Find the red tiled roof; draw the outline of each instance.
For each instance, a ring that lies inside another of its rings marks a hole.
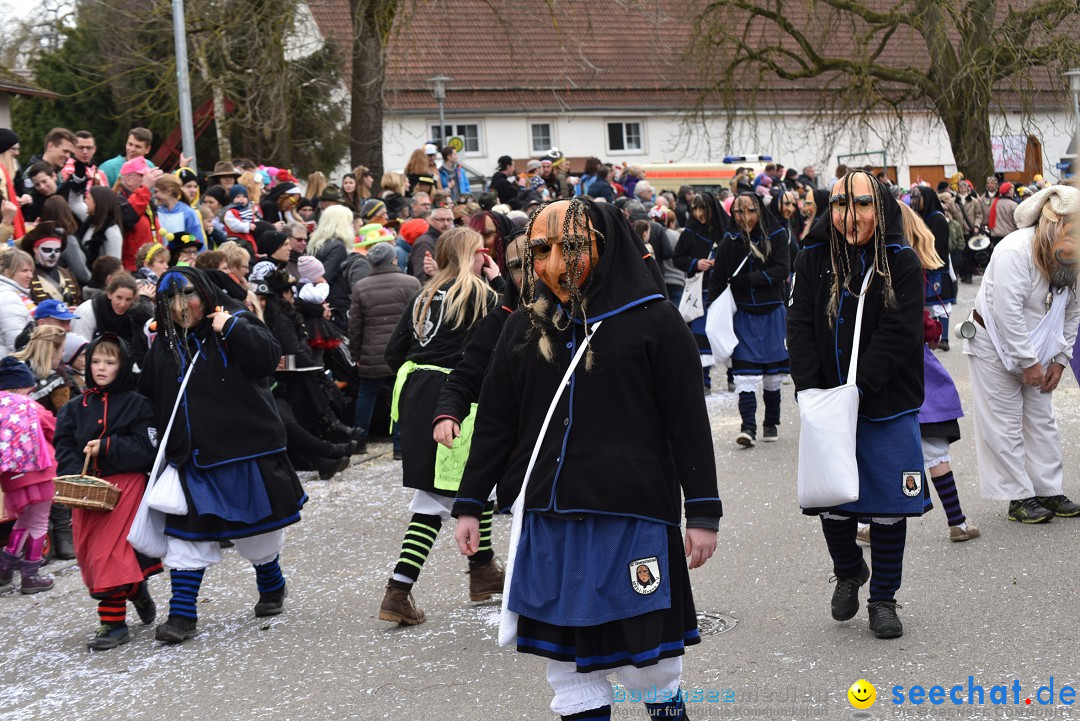
[[[708,72],[719,65],[694,50],[698,0],[433,0],[403,4],[390,39],[385,97],[388,113],[432,113],[435,106],[427,80],[436,75],[450,75],[445,106],[450,113],[569,112],[616,110],[683,110],[692,107],[710,81]],[[804,8],[802,17],[787,16],[806,31],[814,46],[826,54],[857,55],[868,52],[850,39],[861,37],[859,24],[823,15],[822,3],[812,16],[808,5],[789,3],[788,8]],[[836,81],[826,76],[803,81],[787,81],[748,74],[742,84],[767,91],[756,97],[760,107],[795,109],[815,106],[821,90]],[[307,0],[322,33],[337,43],[346,83],[350,72],[350,20],[348,0]],[[1007,85],[1036,89],[1034,107],[1064,106],[1065,83],[1056,72],[1038,69],[1000,88],[996,99],[1006,108],[1019,108],[1019,95]],[[913,57],[926,54],[925,43],[911,28],[901,27],[891,38],[878,62],[895,67],[910,65]],[[764,20],[745,26],[745,37],[765,48],[776,47],[781,39],[765,33]],[[894,0],[864,0],[863,5],[887,8]],[[707,104],[715,108],[727,105],[724,99],[713,96]],[[783,40],[782,48],[799,50],[792,40]],[[1013,6],[1022,7],[1035,0],[1014,0]],[[843,41],[838,50],[829,47]]]

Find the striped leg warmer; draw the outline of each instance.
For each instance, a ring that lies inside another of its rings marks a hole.
[[[404,537],[400,555],[394,570],[394,578],[405,577],[415,582],[432,549],[442,524],[441,519],[436,515],[414,514]]]

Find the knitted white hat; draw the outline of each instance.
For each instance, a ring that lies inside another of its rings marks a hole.
[[[1014,218],[1019,229],[1036,225],[1040,217],[1044,216],[1051,220],[1061,216],[1066,216],[1080,211],[1080,189],[1065,185],[1053,185],[1035,193],[1021,203],[1014,212]]]

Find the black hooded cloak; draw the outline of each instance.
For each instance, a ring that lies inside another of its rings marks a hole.
[[[889,192],[878,194],[883,206],[885,233],[882,250],[890,272],[896,306],[886,306],[883,279],[875,275],[867,289],[861,337],[857,384],[861,393],[859,415],[876,421],[919,410],[923,402],[923,283],[921,265],[912,248],[904,240],[900,207]],[[810,388],[833,388],[845,382],[854,336],[858,296],[866,270],[872,266],[877,238],[863,247],[845,246],[853,267],[849,288],[842,291],[834,324],[829,315],[833,272],[830,253],[831,221],[815,223],[796,261],[794,287],[788,313],[788,344],[791,377],[798,391]]]
[[[733,296],[740,310],[755,314],[767,313],[786,303],[788,295],[787,281],[790,269],[789,235],[776,215],[767,211],[760,197],[753,193],[742,193],[738,198],[750,198],[757,208],[759,221],[750,235],[750,241],[764,253],[767,239],[768,250],[763,262],[749,250],[744,232],[734,221],[717,250],[716,263],[712,271],[708,291],[709,298],[716,299],[730,284]],[[738,274],[734,275],[744,258],[747,259]]]
[[[934,190],[925,186],[917,186],[922,201],[919,213],[935,237],[935,249],[938,255],[947,264],[941,268],[927,271],[927,285],[925,291],[925,301],[927,305],[955,302],[957,289],[948,271],[948,264],[950,256],[949,247],[949,225],[940,199]]]
[[[575,369],[568,391],[563,393],[541,447],[526,498],[526,510],[550,513],[605,513],[680,524],[680,498],[684,496],[686,518],[714,523],[723,511],[718,497],[710,428],[701,387],[699,357],[695,342],[673,304],[664,301],[658,280],[643,258],[642,247],[620,211],[610,205],[587,202],[591,223],[604,237],[599,259],[584,286],[588,322],[604,321],[590,342],[593,363],[588,370],[584,361]],[[508,507],[517,495],[537,436],[553,395],[585,334],[580,320],[571,320],[561,331],[553,325],[546,327],[554,355],[550,361],[542,357],[527,314],[519,311],[509,317],[493,353],[481,394],[470,456],[453,514],[479,516],[491,490],[497,486],[499,507]]]

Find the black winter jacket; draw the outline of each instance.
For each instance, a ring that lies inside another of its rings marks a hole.
[[[717,519],[721,514],[710,426],[700,385],[700,362],[695,342],[674,305],[663,300],[654,275],[643,261],[625,218],[613,207],[588,201],[594,223],[607,241],[586,288],[590,322],[604,321],[590,343],[594,365],[587,371],[583,360],[560,399],[541,448],[526,496],[526,510],[553,513],[604,513],[679,524],[681,495],[687,518]],[[485,499],[497,485],[499,507],[508,508],[518,494],[541,424],[560,381],[585,334],[577,320],[562,331],[548,327],[555,355],[553,363],[542,358],[529,334],[530,324],[524,312],[510,314],[491,359],[480,396],[471,451],[452,514],[480,516]]]
[[[220,334],[214,333],[210,318],[205,318],[187,333],[188,354],[199,354],[167,445],[166,459],[179,467],[193,461],[198,467],[205,468],[284,451],[286,444],[285,432],[270,390],[269,379],[277,368],[281,355],[280,345],[266,326],[254,316],[211,286],[208,292],[202,285],[209,285],[205,275],[197,269],[177,266],[174,270],[199,281],[200,295],[217,292],[214,297],[204,301],[208,306],[222,305],[234,315]],[[156,429],[166,428],[187,365],[182,368],[162,331],[164,323],[158,317],[158,334],[149,351],[139,381],[139,390],[149,398],[154,408]]]
[[[717,299],[730,284],[738,309],[753,314],[764,314],[787,302],[790,251],[787,230],[778,227],[771,235],[769,252],[764,263],[750,252],[742,235],[728,234],[717,250],[716,263],[711,273],[707,298]],[[754,239],[760,246],[760,233]],[[745,258],[746,263],[739,268]],[[733,275],[738,268],[739,274]]]
[[[882,297],[883,282],[877,277],[872,279],[866,295],[856,383],[861,393],[860,416],[873,420],[884,420],[906,413],[918,411],[924,399],[923,320],[923,280],[920,262],[912,249],[892,236],[886,252],[898,308],[885,308]],[[832,276],[828,242],[821,239],[831,226],[827,221],[816,225],[810,234],[817,236],[797,256],[792,300],[788,313],[788,345],[791,375],[797,392],[810,388],[833,388],[845,382],[853,344],[858,295],[864,275],[863,269],[872,263],[873,248],[852,250],[854,271],[850,291],[844,291],[835,328],[827,314]]]

